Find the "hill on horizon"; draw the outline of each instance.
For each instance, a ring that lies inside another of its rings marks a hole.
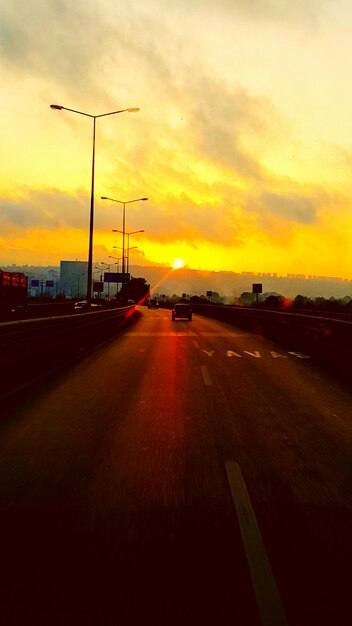
[[[340,279],[328,278],[311,279],[282,277],[264,277],[254,274],[249,276],[229,271],[223,271],[193,270],[185,268],[175,270],[164,268],[148,266],[130,266],[131,276],[145,278],[157,294],[169,295],[186,293],[188,295],[206,295],[207,291],[217,292],[220,296],[224,297],[227,303],[238,297],[244,292],[252,292],[252,283],[262,283],[264,292],[276,292],[284,296],[291,298],[301,295],[309,297],[342,298],[352,294],[352,281]]]
[[[352,296],[352,280],[325,277],[309,278],[296,278],[288,276],[262,276],[258,273],[247,273],[228,271],[195,270],[187,268],[175,269],[159,266],[144,266],[134,265],[130,267],[130,274],[136,278],[141,277],[145,278],[156,294],[164,294],[170,296],[176,294],[180,296],[183,292],[189,295],[206,295],[207,291],[217,292],[220,296],[224,297],[226,303],[230,303],[244,292],[252,292],[252,283],[262,283],[264,292],[275,292],[287,297],[292,298],[301,295],[309,297],[340,298],[347,296]],[[59,274],[60,267],[56,266],[1,265],[1,269],[5,271],[14,271],[23,272],[32,277],[38,276],[44,276],[50,271],[54,270]]]

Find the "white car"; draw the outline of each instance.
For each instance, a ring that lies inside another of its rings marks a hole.
[[[84,300],[75,303],[74,308],[75,311],[84,310],[88,309],[88,304],[86,300]]]

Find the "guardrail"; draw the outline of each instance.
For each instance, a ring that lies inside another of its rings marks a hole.
[[[302,314],[226,306],[192,304],[192,310],[196,313],[232,324],[272,339],[292,350],[304,352],[312,356],[319,362],[332,368],[348,377],[352,376],[352,321],[348,321],[321,316],[313,316]]]
[[[2,322],[22,320],[31,320],[40,317],[47,317],[67,315],[75,311],[76,300],[56,301],[55,300],[50,302],[36,302],[28,301],[25,305],[17,306],[13,308],[9,307],[0,309],[0,323]],[[100,302],[95,302],[94,306],[100,310],[105,310],[115,308],[120,308],[116,301],[111,301],[109,302],[104,301]]]
[[[0,347],[1,361],[0,398],[13,394],[14,390],[21,388],[29,384],[48,373],[58,369],[79,356],[124,330],[138,315],[134,306],[130,306],[117,309],[103,310],[27,320],[19,320],[0,324]]]

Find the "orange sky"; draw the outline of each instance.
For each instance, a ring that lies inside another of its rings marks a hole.
[[[55,103],[94,114],[135,106],[140,107],[140,113],[124,113],[97,120],[96,171],[95,262],[106,261],[122,240],[111,229],[123,227],[121,205],[100,201],[102,195],[124,200],[148,196],[148,202],[134,203],[127,207],[127,230],[146,230],[130,239],[132,263],[172,265],[174,258],[181,258],[192,268],[314,274],[352,278],[352,199],[351,195],[352,95],[350,72],[352,57],[352,6],[348,0],[238,0],[179,1],[172,6],[167,0],[120,1],[14,0],[0,10],[2,109],[2,147],[0,175],[0,264],[58,264],[61,259],[87,260],[92,136],[92,120],[66,111],[52,111],[48,105]]]

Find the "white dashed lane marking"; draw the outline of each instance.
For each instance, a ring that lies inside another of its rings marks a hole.
[[[228,460],[225,465],[228,480],[239,523],[243,543],[248,563],[262,626],[287,626],[287,621],[270,563],[267,554],[242,473],[239,464]]]
[[[201,370],[205,386],[212,386],[212,382],[207,366],[203,365],[201,365]]]

